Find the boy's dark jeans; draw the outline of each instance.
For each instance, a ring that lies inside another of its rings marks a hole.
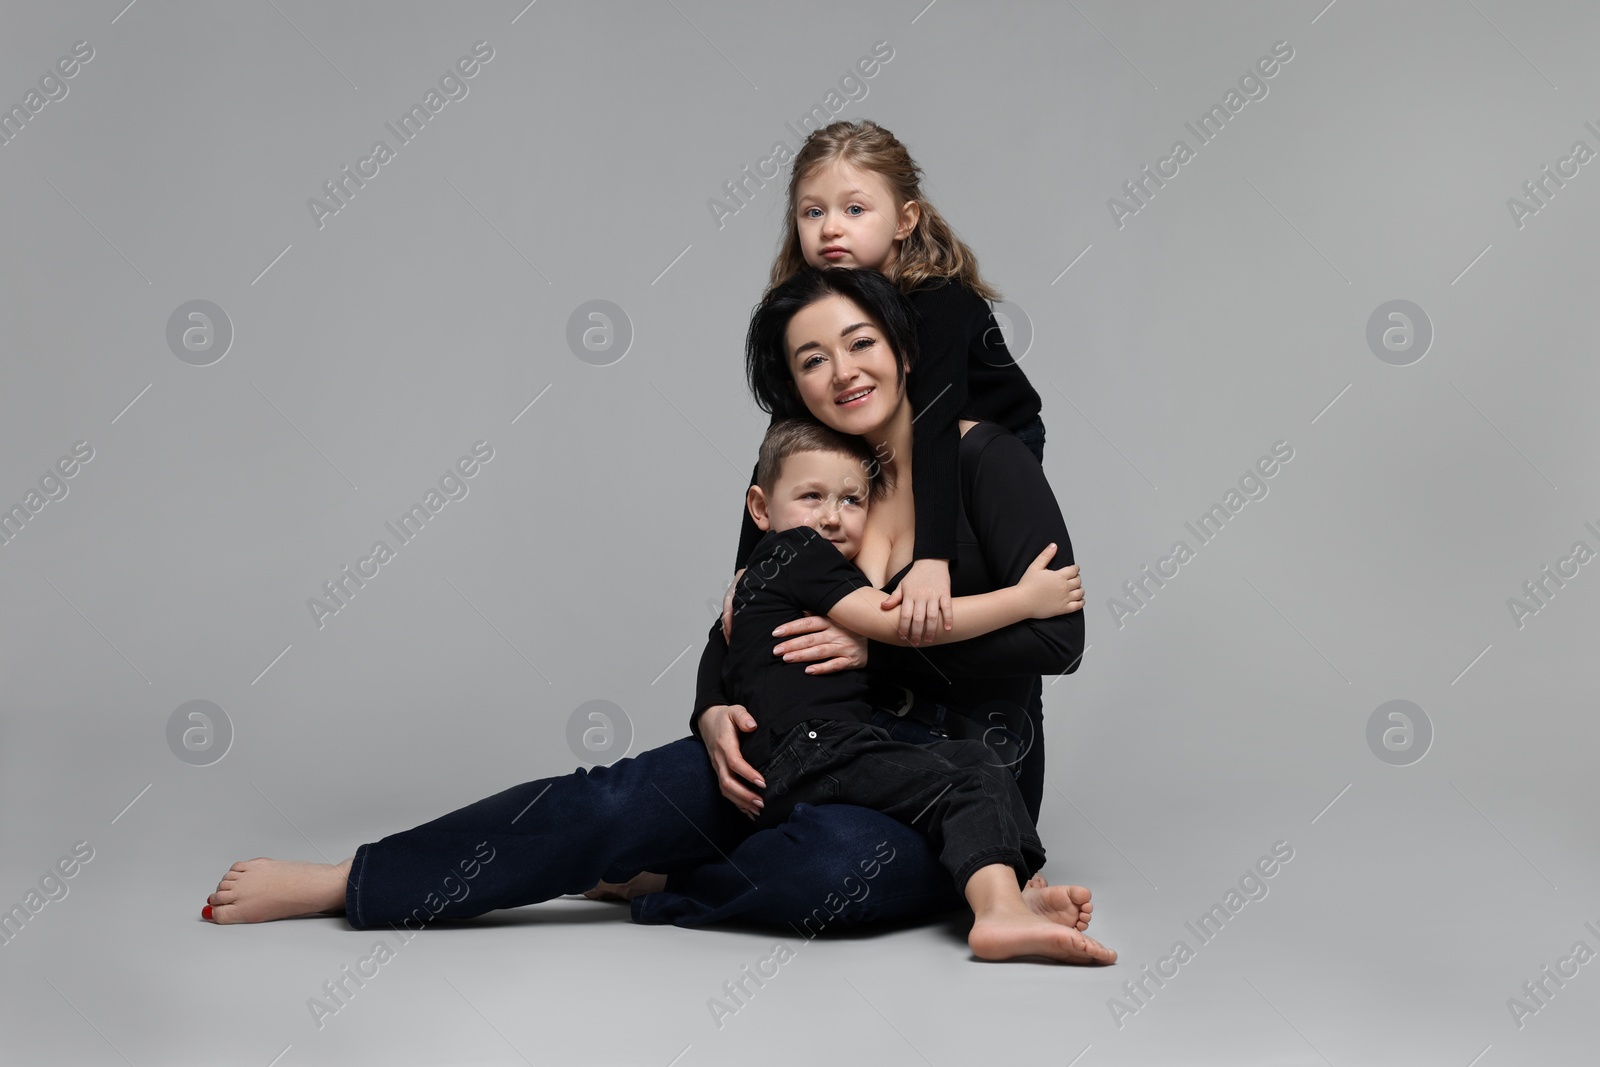
[[[1019,890],[1045,862],[1045,853],[1010,770],[997,765],[995,750],[975,740],[945,740],[917,745],[893,740],[887,731],[867,723],[818,719],[798,725],[779,738],[766,765],[759,768],[766,782],[765,805],[756,825],[765,828],[783,823],[797,804],[854,804],[881,812],[926,834],[957,888],[963,888],[974,871],[992,863],[1004,863],[1015,871]]]

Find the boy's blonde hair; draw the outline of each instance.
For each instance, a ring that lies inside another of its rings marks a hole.
[[[760,447],[755,481],[770,502],[785,460],[791,455],[802,452],[833,452],[852,458],[862,466],[862,496],[867,503],[879,499],[891,485],[887,471],[878,463],[871,447],[864,439],[840,433],[810,418],[788,418],[772,423]]]
[[[974,253],[956,234],[936,208],[923,196],[920,185],[923,172],[893,133],[869,119],[857,122],[839,121],[812,132],[794,158],[789,183],[784,237],[769,276],[769,293],[806,265],[799,243],[795,212],[798,185],[820,167],[838,161],[884,178],[898,206],[915,199],[921,209],[918,224],[900,244],[895,260],[884,273],[908,294],[927,281],[957,278],[985,300],[1000,301],[1000,293],[982,280]]]

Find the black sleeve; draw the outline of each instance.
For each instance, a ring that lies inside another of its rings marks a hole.
[[[915,525],[914,559],[955,559],[959,430],[957,422],[968,401],[968,364],[972,327],[973,302],[978,297],[954,281],[912,293],[910,298],[919,315],[919,356],[906,385],[914,416],[912,458]]]
[[[690,734],[699,740],[698,723],[701,715],[707,708],[728,703],[723,687],[722,669],[728,650],[722,631],[721,615],[713,622],[709,632],[707,644],[702,654],[698,668],[695,700],[690,722]]]
[[[870,584],[862,571],[830,542],[811,527],[798,527],[778,535],[770,551],[763,550],[747,570],[743,582],[760,581],[770,583],[777,592],[794,604],[819,616],[826,616],[838,602],[857,588]]]
[[[1052,541],[1059,547],[1048,567],[1059,570],[1075,562],[1069,534],[1052,490],[1038,461],[1023,443],[1010,433],[997,433],[984,447],[968,491],[968,516],[989,571],[999,588],[1017,583],[1037,555]],[[1071,674],[1077,669],[1085,644],[1084,611],[1041,620],[1026,620],[968,640],[945,645],[911,648],[869,641],[868,658],[874,669],[927,675],[936,670],[948,677],[997,677]]]

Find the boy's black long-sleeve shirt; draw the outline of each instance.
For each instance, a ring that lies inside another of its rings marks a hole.
[[[964,283],[952,278],[929,284],[907,296],[918,315],[919,356],[907,379],[907,394],[914,416],[912,474],[917,530],[912,559],[956,559],[959,418],[994,422],[1015,431],[1039,415],[1042,401],[1008,351],[988,304]],[[735,569],[746,566],[750,552],[762,534],[745,509]]]
[[[1016,584],[1036,556],[1052,541],[1059,547],[1048,567],[1059,570],[1075,562],[1067,526],[1039,462],[1021,441],[997,425],[983,421],[959,439],[957,541],[951,595],[972,595]],[[989,701],[1000,700],[1025,708],[1034,675],[1074,673],[1086,642],[1083,611],[1041,620],[1026,620],[962,642],[918,648],[868,641],[868,668],[876,685],[905,686],[920,696],[972,714]],[[691,731],[697,738],[699,714],[708,707],[731,703],[723,687],[723,664],[727,651],[719,617],[711,626],[700,662]],[[886,583],[885,592],[892,592],[910,565]],[[885,695],[880,702],[896,706],[901,701]]]

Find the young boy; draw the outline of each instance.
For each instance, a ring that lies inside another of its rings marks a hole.
[[[1011,774],[992,763],[992,752],[979,741],[949,740],[922,745],[898,742],[870,722],[866,675],[856,670],[809,676],[801,663],[787,663],[770,652],[772,629],[809,611],[876,640],[902,644],[892,615],[878,607],[886,598],[852,562],[860,548],[868,503],[885,489],[869,446],[808,420],[792,419],[773,424],[763,442],[747,506],[763,532],[735,592],[733,626],[723,677],[731,701],[746,706],[759,725],[741,738],[741,752],[767,783],[758,826],[777,825],[799,803],[853,803],[880,811],[925,832],[976,915],[968,945],[983,960],[1035,955],[1076,963],[1114,962],[1116,955],[1073,927],[1053,922],[1026,906],[1021,889],[1046,856]],[[1048,618],[1082,607],[1076,571],[1049,570],[1054,544],[1042,552],[1016,586],[955,600],[955,630],[936,629],[933,643],[962,640],[1029,618]]]

